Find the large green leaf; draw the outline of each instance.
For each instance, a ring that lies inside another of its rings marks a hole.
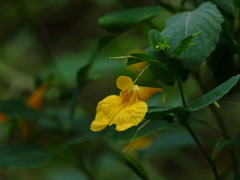
[[[110,32],[118,33],[129,29],[135,26],[143,21],[148,19],[152,17],[161,13],[163,9],[162,7],[158,6],[149,6],[145,7],[141,7],[125,9],[121,11],[115,12],[102,17],[99,20],[99,25],[103,27]]]
[[[223,18],[218,10],[215,5],[209,2],[207,2],[202,4],[199,8],[191,12],[184,12],[176,15],[171,18],[167,21],[167,25],[165,29],[161,34],[165,37],[169,37],[170,52],[174,51],[179,44],[181,40],[187,37],[192,34],[200,32],[200,34],[193,39],[191,43],[196,43],[196,45],[188,47],[185,52],[184,52],[178,57],[185,68],[193,68],[199,66],[211,53],[215,48],[216,44],[219,39],[219,35],[221,31],[221,23],[223,22]]]
[[[192,102],[189,106],[189,110],[191,111],[195,111],[200,109],[213,103],[229,92],[229,91],[238,81],[240,77],[240,75],[235,75],[237,76],[234,76],[217,87],[211,91],[197,99]]]
[[[21,144],[17,145],[16,144],[14,145],[0,145],[0,168],[21,168],[32,167],[41,165],[50,161],[53,157],[50,153],[41,147],[40,146],[32,145],[25,145]]]
[[[11,116],[25,118],[29,120],[34,119],[38,119],[44,117],[44,114],[43,114],[28,107],[25,102],[19,99],[8,99],[10,100],[6,100],[0,101],[0,112]]]

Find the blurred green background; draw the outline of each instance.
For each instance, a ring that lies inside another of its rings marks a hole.
[[[124,163],[121,157],[121,152],[126,145],[113,140],[105,135],[106,131],[93,133],[89,130],[89,126],[95,115],[95,110],[98,102],[109,95],[120,93],[115,84],[117,77],[121,75],[129,76],[135,79],[140,71],[126,65],[126,61],[120,60],[110,60],[109,57],[128,55],[132,52],[140,52],[149,47],[148,38],[148,33],[153,27],[146,23],[142,23],[137,27],[118,36],[96,56],[88,74],[87,82],[82,85],[80,92],[74,95],[74,89],[77,83],[77,72],[90,61],[96,50],[99,38],[104,35],[110,34],[98,25],[98,19],[106,14],[128,7],[155,5],[155,1],[147,0],[39,0],[1,0],[0,16],[0,100],[6,100],[12,98],[19,98],[24,100],[43,82],[50,79],[51,84],[45,94],[41,111],[49,116],[38,122],[30,121],[30,127],[39,130],[33,142],[44,147],[56,156],[53,160],[40,166],[28,168],[8,169],[0,168],[0,180],[7,180],[107,180],[120,180],[124,179],[135,180],[139,179]],[[150,147],[149,151],[139,151],[138,156],[143,158],[142,163],[145,169],[153,180],[168,180],[173,179],[184,180],[188,179],[201,180],[203,176],[197,176],[204,174],[206,180],[210,180],[213,176],[206,162],[191,138],[183,128],[171,128],[150,135],[148,139],[142,139],[140,143],[150,142],[153,148],[147,143],[146,147]],[[167,98],[165,107],[181,105],[181,99],[176,86],[170,87],[162,85],[154,79],[151,73],[147,71],[142,75],[137,84],[144,86],[161,87],[165,89]],[[211,151],[213,145],[217,140],[217,133],[210,131],[208,127],[199,124],[194,127],[208,145],[207,150]],[[191,75],[187,82],[183,83],[188,102],[201,94],[199,87]],[[154,17],[150,20],[159,31],[163,30],[166,20],[173,15],[168,11],[164,11],[158,16]],[[222,115],[224,119],[236,119],[239,113],[236,106],[229,106],[219,103],[224,111]],[[204,63],[200,68],[203,80],[212,86],[212,74]],[[148,102],[149,106],[161,106],[162,93],[153,96]],[[8,123],[3,123],[0,128],[1,142],[6,143]],[[207,108],[203,111],[195,113],[196,117],[205,120],[206,117],[214,119]],[[219,169],[225,169],[225,158],[229,155],[223,151],[221,158],[217,160]],[[13,143],[21,143],[25,141],[18,134],[14,134]],[[239,123],[233,127],[227,124],[233,134],[239,131]],[[170,1],[163,1],[178,7],[181,1],[174,0]],[[137,158],[136,150],[128,150],[130,154]],[[235,94],[227,100],[233,100],[239,97]],[[194,3],[189,3],[187,7],[192,8]],[[72,117],[74,108],[77,103],[74,117]],[[158,152],[150,151],[157,147]]]

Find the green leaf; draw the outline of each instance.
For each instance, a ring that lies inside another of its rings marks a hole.
[[[240,1],[238,0],[233,0],[233,3],[235,7],[240,8]]]
[[[151,48],[149,48],[145,51],[148,53],[156,57],[159,61],[160,62],[165,65],[168,64],[167,68],[164,68],[162,65],[158,64],[154,64],[154,65],[149,67],[149,68],[153,75],[155,79],[159,80],[160,81],[164,84],[168,85],[172,85],[175,83],[176,79],[177,78],[182,79],[180,80],[184,81],[188,78],[189,70],[186,69],[181,66],[180,62],[176,59],[167,60],[166,57],[162,51],[155,51]]]
[[[200,34],[191,41],[194,43],[196,43],[196,45],[188,47],[178,58],[181,62],[184,67],[188,69],[189,68],[193,68],[199,66],[211,53],[215,48],[216,44],[219,40],[219,35],[221,31],[221,23],[223,22],[223,18],[221,14],[214,4],[210,3],[211,2],[207,2],[202,4],[199,8],[191,12],[185,12],[177,14],[168,20],[165,30],[161,33],[163,37],[169,37],[169,44],[171,48],[169,49],[170,53],[174,51],[182,40],[192,34],[200,32]]]
[[[106,35],[105,35],[101,37],[100,38],[98,41],[98,45],[97,50],[100,51],[114,39],[114,36]]]
[[[178,118],[179,122],[183,123],[189,119],[190,115],[190,113],[188,109],[180,106],[178,107],[176,107],[167,109],[159,110],[161,111],[150,112],[146,114],[145,119],[154,120],[164,120],[166,119],[162,119],[165,118],[168,114],[172,113]],[[170,120],[170,122],[167,120],[170,124],[171,122]]]
[[[168,70],[168,68],[166,64],[161,62],[154,56],[150,54],[144,53],[134,53],[130,55],[132,57],[128,58],[127,66],[141,62],[145,62],[144,61],[152,64],[156,64],[156,63],[163,68],[167,70]]]
[[[189,110],[191,111],[195,111],[201,109],[206,106],[213,103],[229,92],[232,87],[237,83],[240,77],[240,75],[235,75],[237,76],[234,76],[217,87],[211,91],[197,99],[192,102],[189,106]]]
[[[162,121],[158,118],[159,121],[151,121],[144,126],[138,133],[136,137],[136,139],[141,137],[146,136],[159,131],[166,129],[172,129],[182,127],[179,123],[175,121],[176,122],[171,123],[171,124],[166,121],[164,122],[163,118]],[[136,132],[136,131],[145,121],[134,127],[133,127],[121,132],[116,131],[115,128],[111,127],[107,134],[107,137],[111,142],[116,143],[125,143],[130,141]]]
[[[89,132],[89,133],[82,135],[79,137],[73,139],[64,143],[61,148],[63,149],[67,148],[72,145],[84,143],[84,142],[94,139],[98,137],[100,137],[101,133],[102,134],[101,132],[97,133],[93,132]]]
[[[6,169],[12,168],[10,169],[17,168],[24,168],[33,167],[37,166],[42,165],[50,161],[53,157],[51,154],[41,147],[40,146],[32,145],[14,144],[16,145],[0,145],[0,168],[8,168]]]
[[[194,45],[195,45],[195,43],[191,43],[193,38],[194,38],[201,32],[197,33],[196,33],[189,36],[180,41],[179,45],[177,47],[172,53],[170,56],[172,57],[176,57],[181,55],[187,48],[188,47]]]
[[[182,132],[173,132],[165,134],[164,134],[152,142],[150,146],[143,150],[138,150],[137,153],[140,158],[144,160],[147,160],[156,156],[159,156],[160,154],[168,152],[175,149],[179,149],[181,147],[192,146],[196,145],[193,139],[188,133]]]
[[[158,51],[163,50],[167,47],[169,48],[170,46],[168,44],[168,38],[164,38],[159,31],[158,31],[154,29],[150,31],[149,34],[148,38],[151,45],[154,50]]]
[[[220,10],[225,13],[227,14],[225,15],[232,17],[233,19],[235,15],[234,0],[212,0],[212,3],[216,4],[219,10]],[[240,1],[238,0],[235,1],[239,1],[237,3]]]
[[[103,27],[110,32],[117,33],[125,31],[131,28],[148,19],[159,14],[163,11],[163,8],[159,6],[148,6],[144,7],[141,7],[125,9],[121,11],[115,12],[102,17],[99,20],[99,25]]]
[[[122,157],[124,161],[142,180],[149,180],[149,178],[142,166],[135,160],[131,157],[125,154],[122,154]]]
[[[45,116],[40,112],[36,111],[28,107],[25,102],[19,99],[8,99],[10,100],[6,100],[0,101],[0,112],[5,114],[8,115],[15,117],[19,117],[29,119],[27,120],[43,118]]]
[[[213,154],[212,159],[216,159],[216,158],[220,151],[229,146],[230,145],[236,146],[240,146],[240,133],[235,136],[236,137],[226,139],[221,141],[217,146],[214,151]]]

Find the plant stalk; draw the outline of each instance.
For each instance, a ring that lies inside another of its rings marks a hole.
[[[214,161],[212,161],[212,160],[206,152],[202,145],[197,137],[188,123],[188,122],[185,124],[184,125],[185,127],[191,135],[194,140],[204,156],[208,162],[214,174],[216,180],[220,180],[220,178],[217,171]]]

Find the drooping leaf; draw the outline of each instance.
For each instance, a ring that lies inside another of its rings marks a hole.
[[[240,77],[240,75],[235,75],[237,76],[234,76],[217,87],[206,94],[195,100],[189,105],[189,110],[191,111],[195,111],[203,108],[204,107],[209,105],[213,103],[229,92],[232,87],[237,83]]]
[[[15,117],[25,118],[29,120],[34,119],[38,119],[44,117],[44,114],[34,110],[28,107],[25,102],[19,99],[8,99],[10,100],[6,100],[0,101],[0,112],[5,114],[8,115]]]
[[[125,154],[122,154],[122,157],[124,161],[142,180],[149,180],[149,178],[142,166],[134,159],[132,157]]]
[[[0,145],[0,160],[1,158],[0,164],[0,168],[10,169],[17,168],[24,168],[33,167],[37,166],[42,165],[50,161],[53,157],[50,153],[43,148],[39,146],[33,145],[16,144],[12,145]]]
[[[140,158],[144,160],[147,160],[163,153],[182,147],[190,146],[194,146],[195,144],[194,140],[193,139],[188,133],[184,132],[172,132],[170,133],[164,134],[162,135],[151,143],[151,145],[145,149],[141,150],[138,150],[137,153]]]
[[[214,151],[213,154],[212,159],[216,159],[216,158],[220,151],[227,147],[227,146],[231,145],[236,146],[240,146],[240,133],[235,136],[236,137],[226,139],[221,141],[217,146]]]
[[[211,2],[207,2],[202,4],[199,8],[191,12],[185,12],[177,14],[168,20],[166,27],[161,33],[163,37],[170,37],[168,42],[171,48],[167,49],[171,52],[173,52],[179,44],[181,40],[187,37],[192,34],[200,32],[200,34],[193,39],[191,43],[196,43],[196,45],[188,47],[178,58],[182,64],[186,68],[193,68],[199,66],[211,53],[215,48],[216,44],[219,39],[219,35],[221,31],[221,23],[223,22],[223,18],[221,14],[214,4],[210,3]]]
[[[148,6],[144,7],[141,7],[125,9],[120,11],[109,14],[100,18],[99,21],[100,26],[104,27],[104,28],[110,32],[117,33],[125,31],[137,25],[143,21],[148,19],[159,14],[163,11],[163,8],[160,6]]]
[[[152,48],[157,51],[163,50],[167,47],[169,48],[170,46],[168,44],[168,37],[164,38],[159,31],[158,31],[154,29],[152,30],[150,30],[148,38]]]

